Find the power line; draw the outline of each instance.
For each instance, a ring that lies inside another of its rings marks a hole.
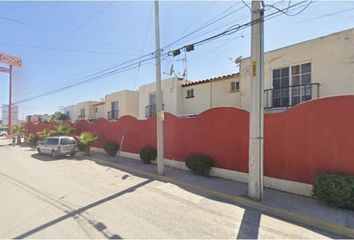
[[[152,60],[156,57],[152,57],[148,58],[136,63],[133,63],[129,65],[107,72],[101,74],[96,76],[92,76],[92,77],[86,79],[82,79],[81,81],[74,82],[65,86],[55,89],[50,90],[44,93],[34,96],[26,98],[16,101],[16,104],[29,101],[32,100],[61,91],[86,83],[117,74],[123,72],[131,70],[136,68],[139,63],[143,63],[150,60]],[[142,64],[140,65],[144,65],[146,64]]]
[[[151,53],[144,56],[151,56],[142,60],[139,58],[140,61],[133,63],[137,60],[137,58],[128,61],[117,65],[94,74],[87,79],[83,79],[80,81],[74,82],[58,89],[55,89],[39,95],[20,100],[15,103],[19,103],[28,101],[64,90],[78,85],[99,79],[133,69],[139,66],[143,62],[147,62],[155,58],[154,54],[155,53]],[[230,27],[226,30],[220,33],[193,43],[190,45],[200,45],[221,37],[233,34],[237,32],[258,22],[260,20],[255,20],[241,25],[237,24]],[[274,16],[281,11],[277,11],[269,14],[270,15],[265,16],[265,19]],[[301,2],[288,7],[288,9],[295,7],[303,3]],[[162,59],[170,54],[165,53],[161,55]],[[123,66],[121,68],[115,69],[114,68],[119,66]],[[180,49],[184,49],[186,46],[179,48]],[[130,62],[134,62],[128,65],[126,65]]]
[[[289,1],[288,7],[284,10],[285,9],[280,9],[277,7],[273,5],[265,5],[265,7],[269,7],[273,8],[277,10],[285,15],[290,16],[294,16],[298,15],[307,9],[313,2],[314,1],[308,1],[308,4],[299,11],[293,14],[288,13],[289,10],[291,5],[290,6],[291,1]]]
[[[62,39],[53,45],[58,45],[66,40],[68,37],[73,35],[79,31],[81,31],[79,30],[90,22],[94,20],[94,19],[105,11],[108,7],[112,5],[113,2],[110,2],[107,4],[102,8],[97,11],[92,15],[84,21],[82,22],[78,25],[68,34]]]
[[[146,51],[145,50],[145,47],[149,31],[152,18],[153,12],[152,10],[150,13],[150,14],[149,18],[145,32],[142,48],[142,52]],[[139,64],[137,70],[134,82],[134,88],[133,88],[135,91],[137,81],[139,76],[139,72],[140,70],[141,64]],[[142,59],[142,56],[139,61],[140,63]],[[153,11],[153,8],[152,9]]]
[[[241,9],[245,8],[245,6],[241,6],[243,7],[237,8],[237,9],[232,11],[229,13],[214,20],[210,21],[196,29],[189,33],[185,35],[170,43],[163,47],[163,49],[168,48],[172,46],[176,43],[198,32],[213,24],[214,24],[224,19],[234,13],[241,10]]]
[[[48,47],[36,45],[19,44],[13,43],[4,42],[0,42],[0,45],[14,46],[17,47],[25,48],[42,49],[54,51],[58,51],[74,53],[80,53],[99,54],[109,55],[122,56],[137,56],[134,54],[123,53],[119,53],[104,51],[86,50],[80,49],[68,49],[64,48]]]

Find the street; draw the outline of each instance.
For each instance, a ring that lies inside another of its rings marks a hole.
[[[99,165],[91,161],[80,157],[52,159],[48,156],[39,155],[32,149],[25,147],[13,147],[8,145],[9,141],[0,139],[0,185],[1,206],[0,223],[0,238],[140,238],[147,238],[151,239],[162,238],[170,239],[185,238],[220,238],[234,239],[239,238],[326,238],[330,236],[319,232],[264,215],[254,210],[242,208],[222,200],[189,191],[172,184],[135,176],[122,171]]]

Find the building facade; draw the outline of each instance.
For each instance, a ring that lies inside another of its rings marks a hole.
[[[354,95],[354,90],[354,28],[326,36],[306,41],[264,53],[264,107],[266,112],[282,111],[306,101],[317,98],[340,95]],[[169,78],[162,81],[162,98],[163,110],[178,116],[186,116],[195,115],[212,108],[219,107],[233,107],[249,111],[251,97],[250,90],[252,68],[250,57],[239,60],[239,66],[240,72],[232,74],[193,82],[188,80],[175,77]],[[83,119],[96,119],[100,117],[104,117],[111,120],[116,119],[124,115],[130,115],[140,119],[146,119],[156,114],[156,82],[139,86],[139,91],[125,90],[106,95],[103,102],[89,101],[66,107],[65,110],[72,120]]]
[[[139,92],[137,91],[124,90],[122,91],[114,92],[114,93],[106,95],[105,98],[104,113],[106,114],[103,116],[109,120],[115,120],[122,116],[127,115],[134,116],[132,117],[138,118],[139,106]]]
[[[282,111],[308,100],[324,97],[342,95],[350,95],[354,94],[354,29],[343,31],[271,51],[265,53],[264,58],[264,106],[266,111]],[[251,69],[251,65],[250,58],[241,59],[240,68],[240,75],[241,91],[250,93]],[[241,105],[242,109],[249,110],[250,94],[246,94]]]

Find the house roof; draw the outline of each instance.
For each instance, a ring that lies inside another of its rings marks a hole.
[[[193,82],[187,82],[182,85],[182,87],[192,86],[195,85],[207,83],[213,81],[222,80],[228,78],[235,77],[239,76],[239,73],[232,73],[234,74],[230,74],[216,77],[202,80],[197,81]]]
[[[105,104],[105,102],[98,102],[100,103],[93,104],[93,106],[97,106]]]

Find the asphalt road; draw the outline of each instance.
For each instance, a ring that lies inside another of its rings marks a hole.
[[[0,238],[68,238],[72,239],[83,238],[147,238],[151,239],[162,238],[168,239],[193,238],[203,239],[268,238],[328,238],[325,234],[264,215],[256,211],[239,207],[222,200],[191,192],[169,183],[165,183],[132,175],[125,172],[96,164],[92,161],[77,157],[53,160],[48,156],[43,156],[28,148],[7,146],[7,140],[0,140],[0,195],[1,199],[0,216]]]

